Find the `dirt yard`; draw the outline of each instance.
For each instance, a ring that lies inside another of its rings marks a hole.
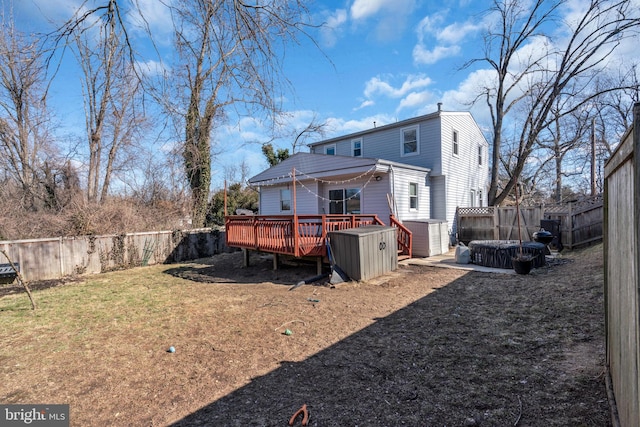
[[[27,339],[17,331],[3,338],[0,403],[69,403],[73,425],[174,426],[286,426],[291,415],[305,403],[309,409],[309,426],[611,426],[605,382],[602,246],[576,252],[563,254],[564,263],[535,270],[528,276],[473,272],[413,265],[401,267],[397,272],[365,283],[313,284],[290,290],[292,284],[315,275],[315,265],[288,264],[274,272],[270,257],[255,255],[250,268],[242,269],[240,253],[225,254],[191,264],[142,268],[34,292],[42,307],[65,288],[86,286],[104,293],[114,283],[127,280],[140,287],[147,306],[144,312],[123,302],[118,290],[106,308],[110,314],[83,336],[79,349],[66,345],[47,353],[47,339]],[[0,321],[18,311],[5,301],[22,295],[0,297]],[[78,334],[76,327],[62,327],[53,332],[62,341]],[[98,307],[78,314],[86,323],[100,317]],[[173,344],[175,353],[165,351]]]

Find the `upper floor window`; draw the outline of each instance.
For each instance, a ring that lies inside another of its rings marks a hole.
[[[362,139],[356,139],[352,140],[352,153],[353,157],[362,157]]]
[[[481,166],[482,166],[483,162],[483,150],[482,146],[478,146],[478,165]]]
[[[452,135],[453,153],[454,156],[458,156],[459,154],[459,135],[457,130],[454,130]]]
[[[418,139],[419,139],[418,126],[414,127],[402,129],[401,134],[402,141],[401,154],[402,156],[406,156],[419,154],[419,150]]]
[[[328,155],[336,155],[336,146],[337,145],[333,144],[325,147],[325,154]]]
[[[409,183],[409,208],[412,210],[417,210],[418,208],[418,184],[416,183]]]

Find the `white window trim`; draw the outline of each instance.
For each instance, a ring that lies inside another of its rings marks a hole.
[[[400,151],[401,157],[415,156],[420,154],[420,127],[417,125],[411,126],[400,129]],[[414,129],[416,132],[416,151],[411,153],[404,153],[404,135],[405,131],[409,131]]]
[[[291,201],[292,195],[291,190],[288,188],[281,188],[279,191],[279,195],[280,199],[279,202],[280,212],[291,212],[292,199]],[[282,209],[283,205],[283,201],[286,199],[283,199],[283,191],[288,191],[289,193],[289,201],[288,199],[289,204],[289,208],[288,210]]]
[[[460,157],[460,133],[457,129],[453,129],[451,134],[452,140],[451,139],[452,144],[451,149],[452,147],[452,156],[456,157]],[[456,145],[457,147],[457,154],[456,151]]]
[[[353,139],[351,142],[351,152],[353,157],[363,157],[363,139],[361,138],[357,138],[359,139]],[[355,146],[356,143],[360,143],[360,155],[358,156],[355,155],[355,151],[356,147]]]
[[[331,145],[326,145],[324,148],[324,154],[328,154],[328,150],[332,148],[333,148],[334,154],[332,155],[336,155],[337,153],[337,151],[336,144],[329,144]]]
[[[412,212],[417,212],[419,209],[419,200],[420,202],[419,193],[419,187],[418,183],[413,182],[409,182],[409,192],[408,196],[409,202],[409,211]],[[416,201],[416,207],[414,208],[411,207],[411,201],[412,197],[415,197]],[[411,195],[411,186],[415,186],[416,191],[416,195],[414,196]]]

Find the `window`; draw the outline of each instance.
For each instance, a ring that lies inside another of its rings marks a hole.
[[[418,135],[418,127],[413,127],[411,128],[402,129],[401,134],[402,140],[401,155],[406,156],[419,154]]]
[[[329,210],[330,214],[360,214],[361,212],[360,195],[361,197],[360,189],[339,189],[335,190],[329,190],[330,208]]]
[[[478,165],[481,166],[482,166],[483,162],[483,151],[482,146],[478,146]]]
[[[470,190],[470,207],[474,207],[476,206],[475,201],[476,203],[476,195],[475,190]]]
[[[417,210],[418,208],[418,184],[416,183],[409,183],[409,206],[410,210]]]
[[[356,140],[352,140],[352,153],[354,157],[362,157],[362,139],[354,139]]]
[[[344,203],[343,190],[341,189],[339,190],[329,190],[330,207],[329,212],[331,214],[344,214]]]
[[[336,146],[337,145],[333,144],[325,147],[325,154],[328,155],[336,155]]]
[[[459,138],[458,131],[454,130],[453,133],[452,137],[453,145],[453,154],[454,156],[458,156],[459,152]]]
[[[291,209],[291,190],[289,189],[281,189],[280,192],[280,210],[283,211],[290,211]]]

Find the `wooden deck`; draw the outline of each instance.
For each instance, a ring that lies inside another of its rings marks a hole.
[[[242,215],[226,216],[225,221],[227,246],[279,254],[291,255],[297,257],[304,257],[308,256],[323,257],[327,256],[326,243],[327,232],[370,225],[385,225],[376,215],[331,215]],[[411,232],[391,216],[391,224],[397,228],[398,242],[398,249],[401,254],[411,256]]]

